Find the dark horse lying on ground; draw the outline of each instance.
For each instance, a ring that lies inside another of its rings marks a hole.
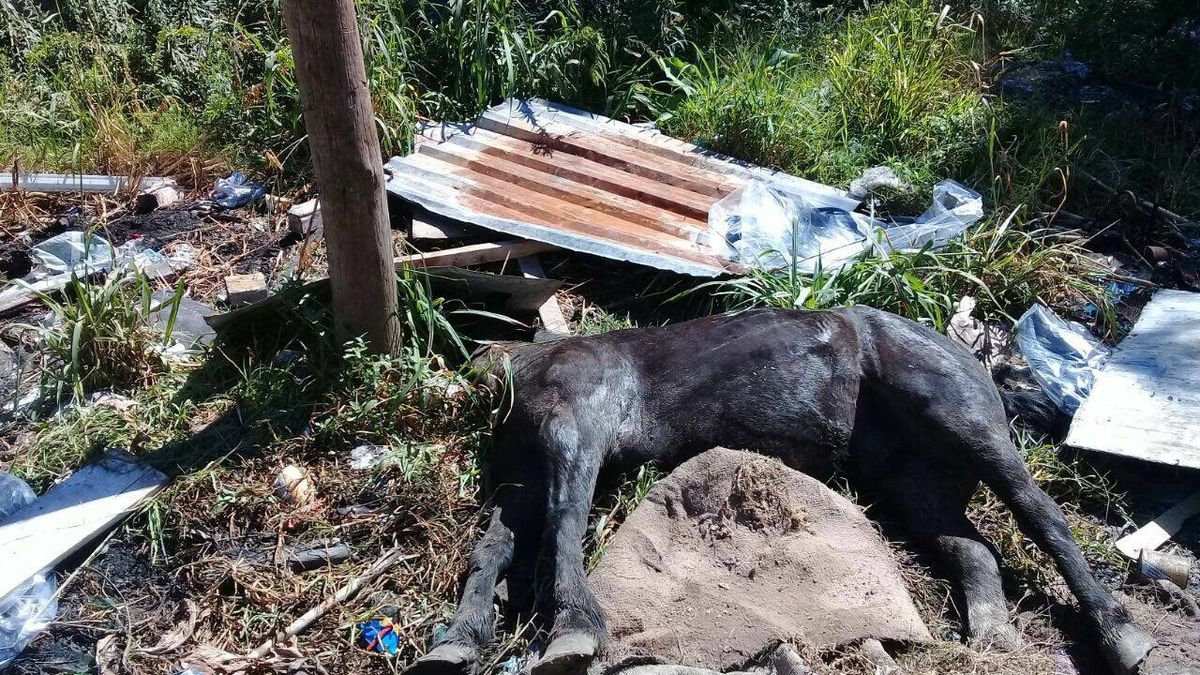
[[[495,508],[489,528],[471,556],[471,568],[456,616],[440,644],[409,668],[414,673],[462,672],[477,661],[480,648],[493,638],[493,592],[499,578],[513,563],[526,564],[540,553],[547,562],[544,608],[553,621],[547,653],[533,666],[534,675],[556,675],[586,664],[606,641],[606,625],[587,583],[581,544],[600,469],[623,471],[651,461],[668,468],[715,446],[749,449],[775,456],[794,468],[822,479],[840,471],[876,494],[916,538],[934,547],[961,585],[971,640],[1010,648],[1020,641],[1010,624],[997,563],[991,549],[963,512],[982,479],[1015,514],[1022,530],[1055,560],[1111,666],[1121,674],[1135,669],[1153,645],[1152,638],[1130,622],[1126,609],[1097,583],[1073,539],[1060,509],[1034,482],[1011,440],[1001,396],[983,367],[965,350],[930,329],[886,312],[858,307],[826,311],[755,310],[658,328],[637,329],[511,348],[511,367],[492,367],[492,374],[511,376],[512,409],[496,430],[491,466]]]

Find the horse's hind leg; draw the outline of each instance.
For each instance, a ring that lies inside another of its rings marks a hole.
[[[897,515],[912,538],[936,551],[953,581],[957,583],[965,605],[964,620],[972,645],[1010,650],[1019,647],[1022,641],[1016,629],[1009,623],[1007,607],[996,557],[991,547],[965,515],[965,508],[979,482],[966,473],[935,465],[924,458],[909,456],[896,471],[875,481],[874,487],[880,493],[889,512]]]
[[[1115,672],[1125,673],[1134,671],[1155,644],[1153,639],[1133,623],[1125,607],[1108,593],[1094,578],[1087,563],[1073,538],[1062,511],[1054,501],[1036,485],[1016,449],[1007,437],[995,449],[982,453],[980,460],[982,478],[1000,497],[1013,513],[1023,531],[1051,556],[1078,601],[1086,618],[1099,633],[1099,648]]]
[[[494,506],[489,527],[470,555],[470,569],[456,613],[445,635],[431,651],[408,667],[405,675],[458,675],[465,672],[478,661],[480,649],[493,640],[495,622],[493,599],[497,581],[513,561],[515,555],[525,555],[537,544],[545,499],[545,490],[541,475],[529,464],[507,456],[504,461],[509,466],[523,466],[528,474],[524,483],[506,482],[496,485]]]

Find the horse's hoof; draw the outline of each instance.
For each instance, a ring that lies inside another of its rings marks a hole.
[[[1156,646],[1155,640],[1142,629],[1130,622],[1123,622],[1104,630],[1101,645],[1103,653],[1113,671],[1121,675],[1135,672],[1148,655],[1151,649]]]
[[[569,633],[553,640],[548,646],[544,654],[531,668],[531,675],[577,675],[585,671],[590,662],[595,657],[599,647],[599,640],[593,636],[585,633]]]
[[[1005,619],[972,631],[969,641],[969,645],[976,650],[985,650],[990,649],[1006,653],[1015,651],[1025,646],[1025,641],[1018,630]]]
[[[409,665],[404,671],[404,675],[465,675],[471,667],[478,659],[478,649],[458,644],[447,643],[438,646]]]

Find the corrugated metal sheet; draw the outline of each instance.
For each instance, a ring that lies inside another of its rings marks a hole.
[[[430,126],[419,135],[415,153],[387,163],[389,191],[434,213],[511,235],[544,242],[568,249],[697,276],[713,276],[735,270],[734,264],[713,254],[706,245],[708,211],[713,203],[753,178],[765,180],[784,192],[803,193],[810,203],[852,209],[857,203],[833,188],[732,160],[656,132],[539,100],[513,100],[487,110],[473,126]]]

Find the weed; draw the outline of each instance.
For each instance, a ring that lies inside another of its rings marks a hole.
[[[40,298],[50,309],[52,320],[50,326],[28,326],[42,335],[45,346],[40,354],[43,388],[54,392],[54,400],[61,400],[68,391],[77,402],[82,401],[86,392],[107,387],[143,387],[167,368],[161,352],[169,341],[183,288],[177,288],[175,296],[165,302],[153,300],[150,282],[137,271],[121,268],[110,273],[98,284],[73,276],[62,300],[41,293]],[[154,311],[166,311],[168,316],[164,330],[151,327],[150,316]]]
[[[1079,242],[1050,231],[1026,232],[1011,226],[1011,216],[998,225],[977,226],[939,252],[926,248],[880,255],[865,254],[863,258],[834,271],[820,269],[809,275],[795,268],[776,271],[755,268],[743,277],[706,283],[699,288],[709,290],[724,308],[732,310],[765,307],[821,309],[861,304],[891,311],[943,331],[959,298],[966,293],[978,298],[980,316],[985,319],[1014,321],[1035,299],[1072,309],[1087,300],[1106,307],[1101,282],[1107,272],[1087,257]],[[1112,313],[1100,312],[1102,318]]]
[[[693,138],[711,148],[826,182],[845,184],[868,166],[890,164],[914,185],[931,185],[938,178],[955,175],[973,156],[988,116],[975,77],[967,69],[973,46],[972,32],[934,12],[929,3],[911,0],[880,5],[856,20],[825,26],[813,47],[793,49],[791,43],[752,43],[729,54],[699,54],[689,63],[679,58],[661,61],[665,74],[680,96],[661,111],[660,123],[668,133]]]
[[[572,333],[578,335],[594,335],[636,327],[636,324],[628,314],[622,315],[611,313],[595,305],[582,300],[577,317],[572,328]]]

